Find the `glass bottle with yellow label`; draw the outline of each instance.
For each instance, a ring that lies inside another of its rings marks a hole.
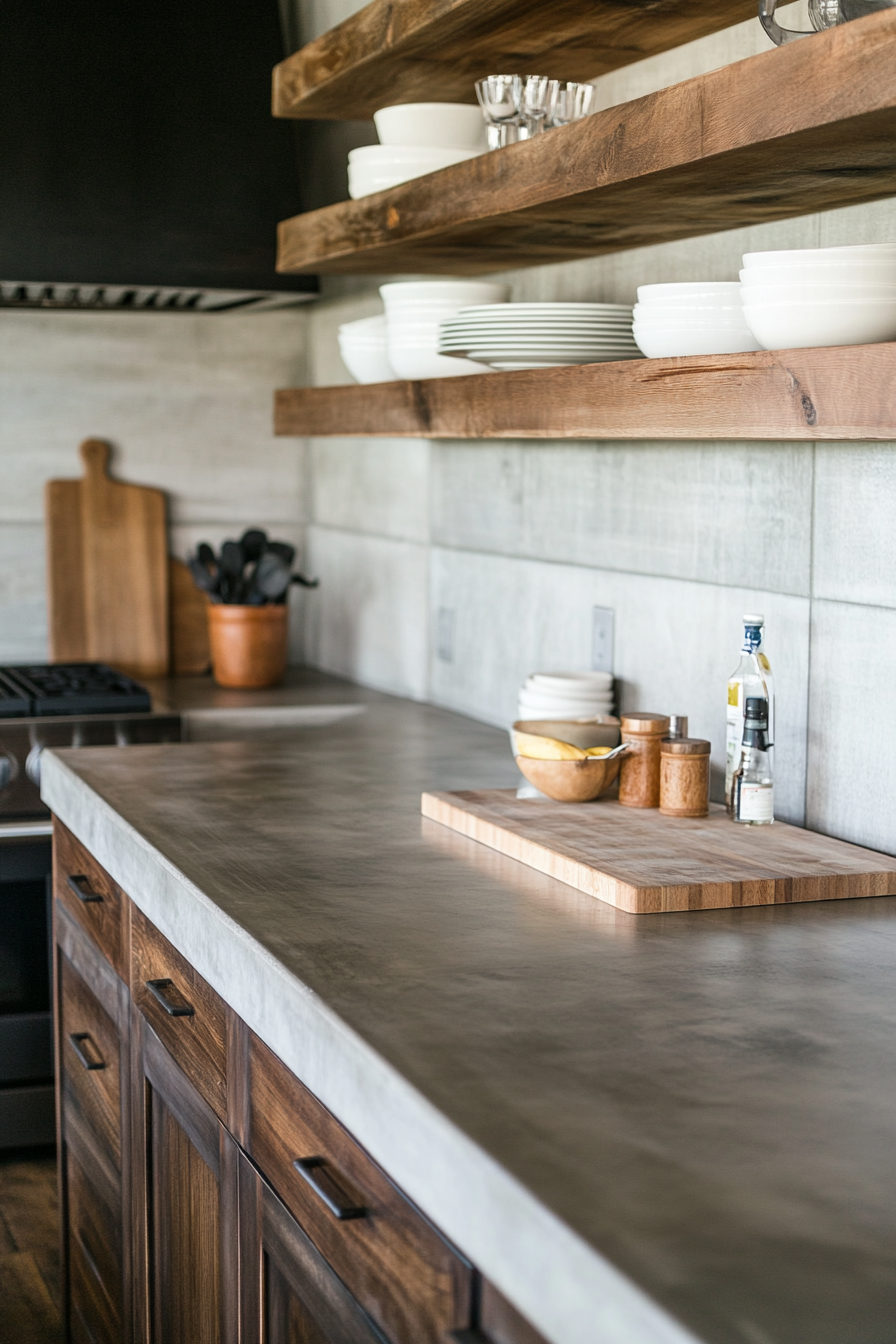
[[[773,675],[768,658],[763,648],[764,614],[748,613],[744,615],[744,641],[739,665],[728,681],[726,771],[726,803],[731,811],[732,803],[732,781],[740,765],[743,740],[746,701],[748,697],[761,696],[768,701],[768,747],[770,764],[772,759],[775,736],[775,708]]]

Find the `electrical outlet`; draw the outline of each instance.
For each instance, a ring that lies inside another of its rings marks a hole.
[[[614,650],[614,630],[615,610],[594,606],[592,618],[592,650],[591,667],[593,671],[613,672]]]
[[[454,663],[454,635],[455,613],[453,608],[441,607],[437,611],[436,651],[439,660],[448,663]]]

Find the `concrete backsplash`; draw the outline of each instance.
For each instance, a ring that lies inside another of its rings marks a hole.
[[[593,607],[615,611],[615,664],[624,706],[689,714],[692,730],[712,740],[716,781],[724,760],[725,681],[737,662],[743,610],[764,609],[778,690],[778,772],[781,815],[894,853],[896,844],[896,701],[891,693],[896,654],[896,464],[893,445],[734,442],[546,443],[319,440],[310,445],[309,555],[323,583],[308,603],[307,656],[319,665],[386,689],[433,700],[496,724],[514,718],[517,686],[530,670],[590,667]],[[896,239],[896,203],[886,202],[597,259],[510,273],[514,299],[634,300],[639,282],[737,278],[743,251]],[[598,80],[602,104],[608,106],[768,48],[767,40],[755,21]],[[309,314],[311,382],[349,382],[336,352],[337,323],[380,310],[371,282],[342,282]],[[317,0],[312,26],[325,27],[326,5]]]
[[[300,441],[272,438],[271,388],[304,380],[307,313],[300,308],[265,314],[106,314],[0,310],[0,662],[47,658],[43,509],[43,483],[47,478],[81,476],[78,442],[91,435],[114,443],[113,473],[125,480],[161,487],[169,494],[170,550],[180,557],[201,538],[215,543],[256,523],[302,546],[306,513],[306,446]],[[295,606],[294,657],[301,658],[301,599]]]

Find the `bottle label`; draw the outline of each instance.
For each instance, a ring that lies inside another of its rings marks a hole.
[[[764,822],[770,822],[774,820],[774,788],[765,785],[741,782],[738,800],[738,817],[741,821]]]

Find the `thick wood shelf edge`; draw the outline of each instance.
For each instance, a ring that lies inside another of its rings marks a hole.
[[[414,101],[475,101],[473,81],[495,70],[515,69],[525,74],[546,71],[561,79],[587,80],[754,16],[755,0],[667,0],[661,5],[620,5],[617,0],[557,0],[546,23],[544,6],[535,0],[375,0],[279,64],[274,71],[273,110],[280,117],[349,119],[368,118],[381,106]]]
[[[627,913],[635,915],[796,904],[814,901],[896,895],[896,858],[781,822],[762,830],[734,826],[717,805],[704,820],[665,819],[656,811],[636,811],[612,802],[579,805],[517,802],[514,790],[481,790],[455,793],[422,793],[421,815]]]
[[[279,390],[275,395],[275,434],[300,437],[407,437],[461,439],[545,439],[616,440],[625,439],[896,440],[896,342],[866,346],[836,347],[729,355],[628,361],[423,381]]]
[[[896,12],[887,10],[767,52],[605,111],[528,141],[468,161],[359,200],[344,202],[286,220],[279,227],[278,269],[284,273],[436,273],[476,274],[592,256],[796,216],[896,194]]]

